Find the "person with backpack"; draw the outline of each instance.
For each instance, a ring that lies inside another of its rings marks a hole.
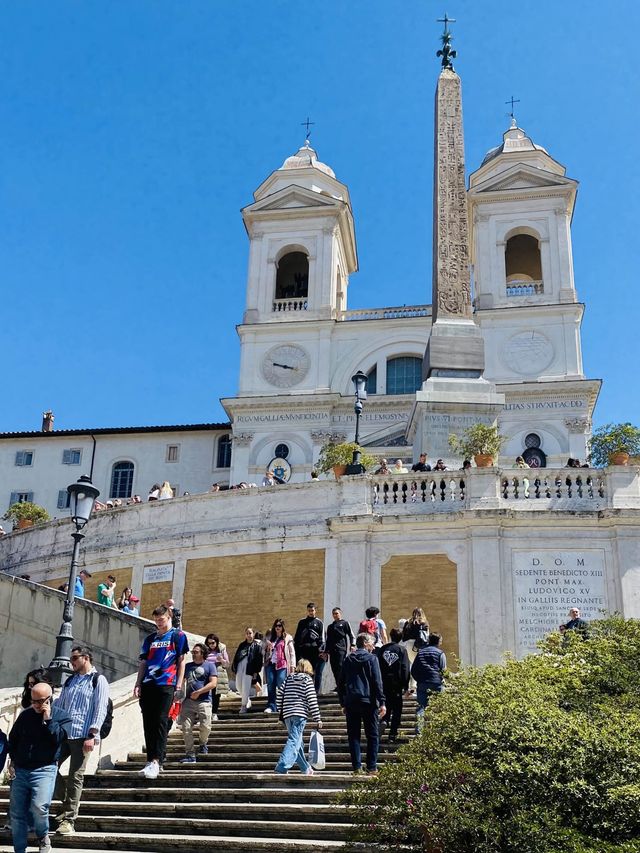
[[[376,650],[379,660],[387,712],[382,722],[389,727],[388,742],[392,743],[396,742],[402,715],[403,705],[403,694],[408,690],[410,673],[409,659],[406,650],[401,643],[402,634],[398,629],[392,628],[390,632],[390,642]]]
[[[411,674],[417,684],[417,732],[421,728],[423,716],[432,694],[443,692],[445,687],[444,676],[447,666],[446,656],[440,647],[442,639],[441,635],[437,633],[429,633],[428,644],[420,649],[411,668]]]
[[[358,633],[367,633],[374,637],[375,648],[379,648],[388,642],[385,622],[379,617],[380,612],[379,608],[372,606],[365,610],[365,619],[360,622]]]
[[[92,649],[84,645],[77,645],[72,648],[70,660],[73,673],[66,681],[54,705],[67,712],[72,721],[69,737],[62,743],[58,768],[69,758],[69,769],[66,779],[58,771],[53,798],[62,801],[61,811],[53,818],[57,823],[57,835],[70,835],[74,833],[82,791],[86,766],[91,753],[100,743],[102,730],[109,711],[109,692],[108,683],[104,675],[99,674],[94,666]]]
[[[134,696],[139,698],[144,730],[147,762],[141,773],[147,779],[157,779],[165,757],[167,737],[169,728],[169,713],[175,694],[181,695],[185,669],[185,655],[189,651],[187,637],[182,631],[172,627],[172,613],[166,605],[159,605],[152,613],[156,626],[156,631],[146,637],[142,646],[137,680],[134,690]]]
[[[374,637],[367,633],[359,633],[356,639],[356,651],[345,659],[341,670],[338,691],[340,704],[346,717],[348,740],[353,772],[361,773],[361,729],[364,724],[367,743],[366,760],[367,774],[377,775],[377,760],[379,745],[379,720],[386,715],[385,698],[378,658],[373,654],[374,644]]]

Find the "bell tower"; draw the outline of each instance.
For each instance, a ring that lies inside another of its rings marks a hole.
[[[245,324],[336,319],[346,306],[349,275],[358,270],[353,219],[348,188],[336,178],[332,169],[320,161],[307,139],[302,147],[260,185],[254,194],[255,201],[241,211],[250,242],[245,318]]]

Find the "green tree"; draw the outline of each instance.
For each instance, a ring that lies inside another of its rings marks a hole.
[[[518,661],[509,658],[503,664],[469,669],[451,678],[447,690],[430,702],[421,734],[399,751],[399,761],[386,764],[377,780],[353,786],[344,796],[356,825],[355,836],[359,841],[441,853],[640,853],[640,621],[612,617],[592,623],[588,641],[575,633],[551,635],[540,644],[541,653]]]

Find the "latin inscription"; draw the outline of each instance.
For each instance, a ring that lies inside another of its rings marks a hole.
[[[604,551],[597,549],[581,551],[514,551],[512,560],[515,609],[517,655],[522,656],[537,651],[536,642],[547,634],[558,629],[559,625],[568,621],[568,612],[571,607],[578,607],[586,620],[600,618],[602,610],[607,608],[606,596]]]

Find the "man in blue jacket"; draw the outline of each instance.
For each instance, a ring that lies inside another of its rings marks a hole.
[[[363,724],[367,742],[366,762],[368,775],[377,775],[377,758],[379,746],[379,719],[385,716],[386,710],[379,661],[372,652],[375,646],[375,639],[371,634],[361,633],[356,637],[356,651],[345,659],[341,670],[338,688],[339,700],[346,717],[349,747],[353,769],[355,773],[361,772],[361,728]]]
[[[11,760],[10,774],[13,778],[10,795],[10,819],[15,853],[26,853],[29,812],[39,841],[39,853],[49,853],[51,846],[49,835],[49,810],[62,746],[70,733],[72,720],[65,709],[52,705],[52,687],[45,683],[38,683],[31,690],[31,707],[25,709],[18,717],[9,734],[9,753]]]

